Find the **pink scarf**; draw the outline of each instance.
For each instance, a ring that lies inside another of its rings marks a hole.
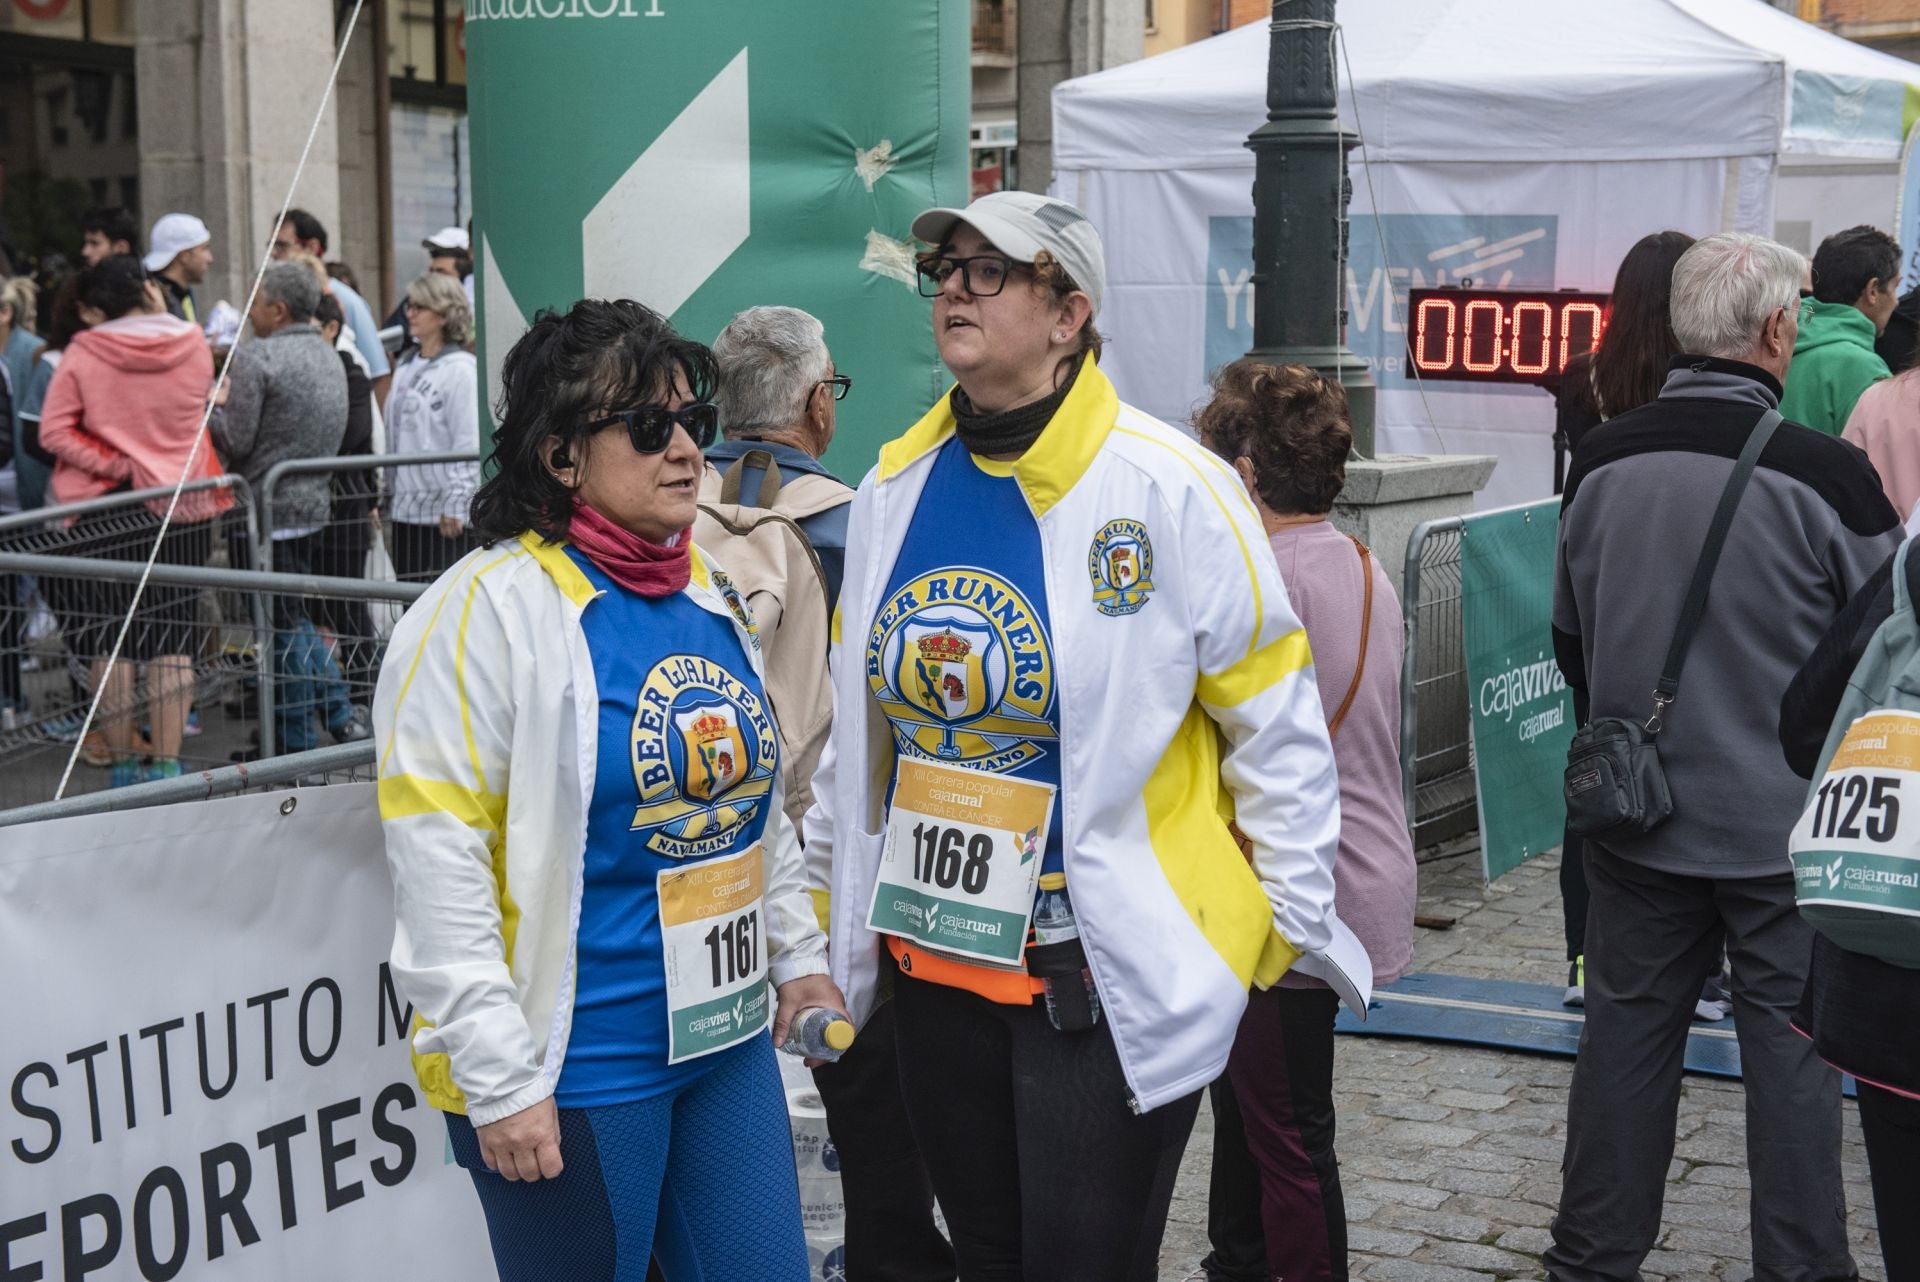
[[[676,535],[668,545],[655,544],[619,526],[588,505],[576,500],[567,539],[616,583],[647,598],[664,598],[685,589],[690,580],[690,527]]]

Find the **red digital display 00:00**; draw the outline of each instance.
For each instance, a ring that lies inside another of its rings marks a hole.
[[[1420,379],[1540,384],[1557,380],[1570,360],[1595,346],[1605,329],[1608,294],[1560,291],[1447,289],[1414,289],[1409,291],[1408,357]]]

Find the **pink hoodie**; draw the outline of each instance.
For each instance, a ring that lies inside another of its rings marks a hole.
[[[138,489],[174,485],[187,465],[204,413],[214,373],[207,341],[195,325],[166,314],[135,314],[114,320],[74,336],[51,382],[42,412],[40,440],[57,461],[49,484],[52,502],[71,503],[107,494],[123,486]],[[232,506],[231,494],[221,490],[183,499],[179,518],[202,521]],[[208,438],[192,459],[191,480],[221,475],[222,467]]]
[[[1910,370],[1896,377],[1875,383],[1861,395],[1845,425],[1842,438],[1864,449],[1880,477],[1883,489],[1897,512],[1904,515],[1913,512],[1920,495],[1920,370]]]

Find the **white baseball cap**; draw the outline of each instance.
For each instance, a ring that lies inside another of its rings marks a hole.
[[[469,252],[470,244],[468,234],[463,228],[456,226],[447,226],[423,240],[422,245],[429,250]]]
[[[1104,256],[1100,235],[1084,213],[1070,203],[1044,195],[1017,191],[998,191],[980,197],[964,209],[936,208],[923,212],[912,222],[912,234],[931,245],[943,244],[956,224],[964,222],[979,231],[994,247],[1017,261],[1030,263],[1044,249],[1090,299],[1094,316],[1102,305],[1105,281]]]
[[[148,272],[160,272],[167,268],[181,252],[210,243],[211,233],[202,220],[192,214],[175,212],[164,215],[154,224],[149,240],[149,250],[141,261]]]

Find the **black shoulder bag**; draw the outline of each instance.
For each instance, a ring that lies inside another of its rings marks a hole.
[[[1720,498],[1686,596],[1653,698],[1652,715],[1643,723],[1626,717],[1595,718],[1578,730],[1570,747],[1564,785],[1568,829],[1579,837],[1637,836],[1651,831],[1672,816],[1673,804],[1656,745],[1666,710],[1676,700],[1680,678],[1690,645],[1704,614],[1710,585],[1738,506],[1763,449],[1782,420],[1778,410],[1768,410],[1752,430]]]

